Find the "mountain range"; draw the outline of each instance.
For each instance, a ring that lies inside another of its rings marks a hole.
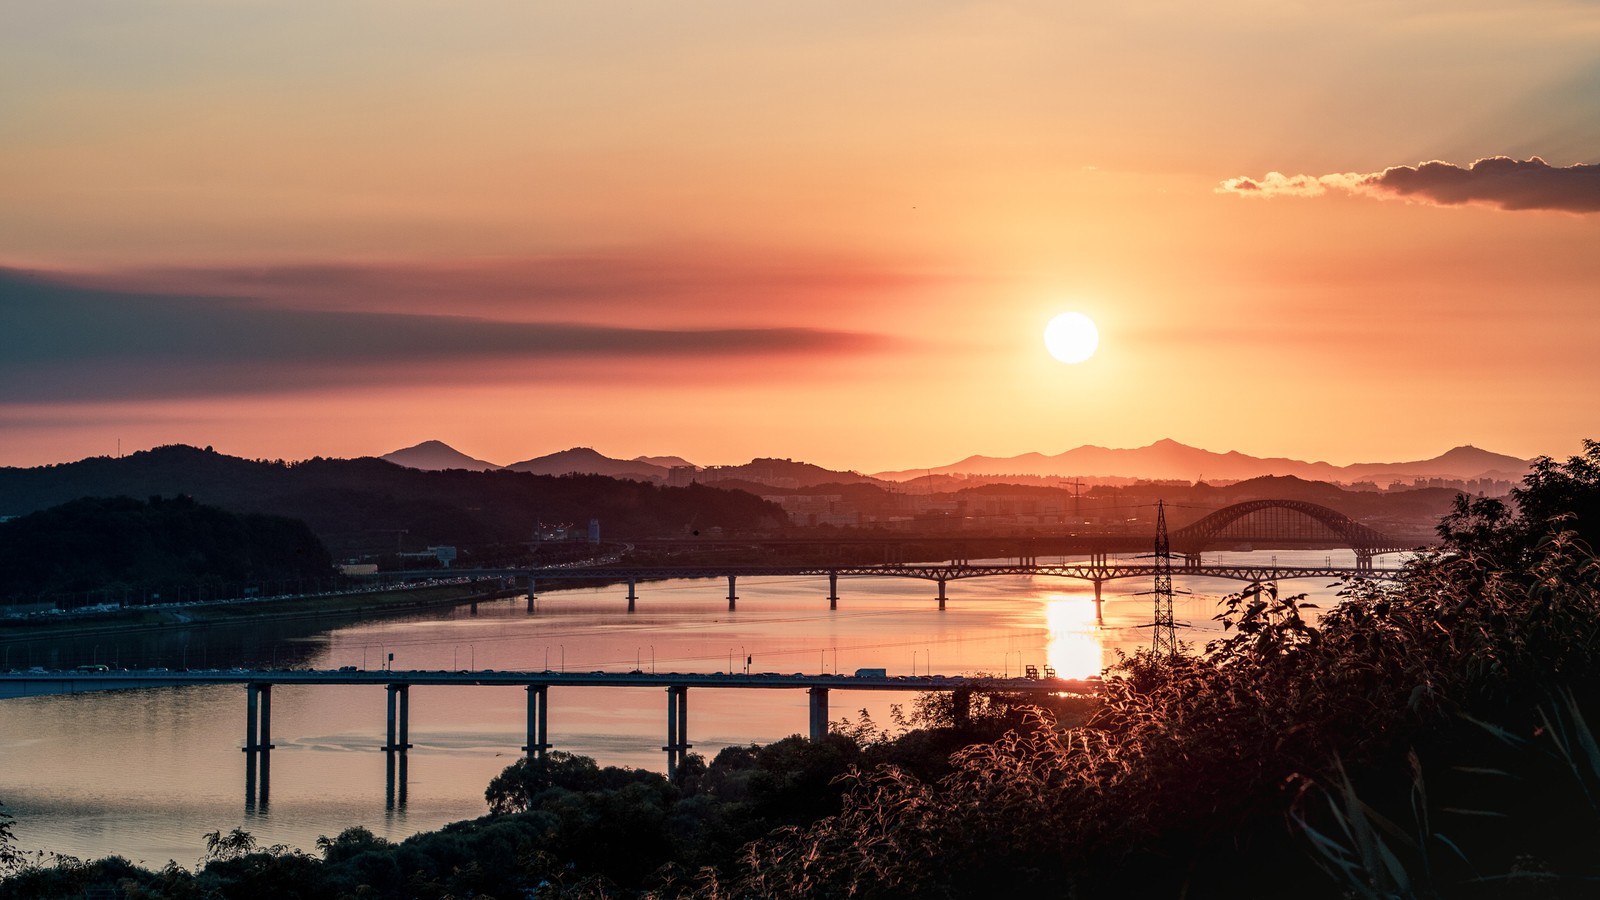
[[[1367,481],[1386,487],[1391,481],[1423,478],[1520,480],[1530,465],[1526,460],[1469,446],[1456,447],[1437,457],[1416,461],[1359,463],[1345,466],[1283,458],[1259,458],[1232,451],[1221,453],[1195,448],[1167,438],[1141,448],[1124,449],[1084,446],[1052,456],[1032,453],[1009,457],[973,456],[952,465],[937,468],[875,473],[875,477],[897,481],[928,475],[997,475],[1008,474],[1053,477],[1133,477],[1157,480],[1236,481],[1268,475],[1290,475],[1308,480],[1348,483]]]
[[[1469,446],[1459,446],[1429,460],[1359,463],[1345,466],[1283,458],[1259,458],[1233,451],[1219,453],[1164,439],[1144,447],[1127,449],[1083,446],[1054,455],[1031,453],[1008,457],[972,456],[950,465],[921,469],[878,472],[868,477],[854,472],[840,472],[785,459],[757,459],[739,466],[718,466],[705,473],[717,480],[742,479],[760,483],[782,481],[801,488],[823,483],[896,482],[939,476],[954,478],[1021,476],[1036,478],[1134,479],[1231,482],[1264,476],[1292,476],[1308,480],[1342,483],[1372,482],[1381,487],[1420,479],[1499,480],[1516,482],[1528,471],[1530,461]],[[416,469],[504,469],[541,474],[596,474],[636,480],[668,480],[671,468],[693,465],[678,456],[637,457],[630,460],[610,458],[591,448],[574,448],[502,466],[469,456],[439,441],[433,440],[386,454],[380,458]]]

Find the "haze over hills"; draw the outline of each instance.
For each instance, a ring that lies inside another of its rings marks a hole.
[[[1040,477],[1114,477],[1155,479],[1237,481],[1269,475],[1290,475],[1309,480],[1350,483],[1369,480],[1385,487],[1390,481],[1434,478],[1518,480],[1528,469],[1529,461],[1468,446],[1457,447],[1437,457],[1422,461],[1353,464],[1346,466],[1281,458],[1258,458],[1233,451],[1218,453],[1163,439],[1145,447],[1121,450],[1088,445],[1051,456],[1033,452],[1011,457],[974,456],[944,467],[874,473],[877,478],[898,482],[931,475],[1026,475]]]
[[[974,456],[944,467],[881,472],[871,475],[833,470],[787,459],[759,458],[740,465],[698,468],[697,481],[736,480],[801,487],[832,483],[903,482],[914,480],[1012,476],[1040,478],[1132,479],[1231,482],[1266,476],[1292,476],[1307,480],[1341,483],[1371,482],[1382,488],[1395,481],[1410,482],[1419,479],[1498,480],[1516,482],[1527,472],[1530,461],[1469,446],[1456,447],[1430,460],[1362,463],[1345,466],[1283,458],[1259,458],[1233,451],[1222,453],[1191,447],[1167,438],[1142,448],[1122,449],[1085,446],[1054,455],[1031,453],[1010,457]],[[611,458],[591,448],[577,447],[502,466],[468,456],[439,441],[429,441],[379,457],[401,465],[426,470],[458,468],[477,470],[502,468],[538,474],[593,474],[647,481],[667,481],[673,468],[694,466],[679,456],[642,456],[629,460]]]
[[[458,468],[471,470],[500,469],[544,475],[588,474],[643,481],[668,481],[673,468],[686,467],[696,469],[695,480],[705,483],[741,481],[753,484],[801,488],[824,484],[878,483],[878,479],[852,472],[841,472],[790,459],[760,458],[738,465],[699,467],[678,456],[643,456],[630,460],[612,458],[588,447],[573,448],[502,466],[476,459],[460,452],[439,441],[427,442],[378,457],[406,467],[427,470],[438,470]]]
[[[424,471],[379,459],[314,459],[298,462],[246,460],[192,447],[170,446],[119,457],[99,457],[30,469],[0,468],[0,516],[17,516],[82,497],[186,496],[230,511],[267,513],[305,520],[339,559],[439,545],[471,548],[477,560],[512,552],[536,530],[601,520],[608,535],[665,536],[705,529],[769,530],[787,525],[984,531],[1057,527],[1073,520],[1123,528],[1162,498],[1176,505],[1169,517],[1176,527],[1188,516],[1245,499],[1302,499],[1320,503],[1403,539],[1424,542],[1460,489],[1483,492],[1510,485],[1440,484],[1417,490],[1348,489],[1290,474],[1261,476],[1228,484],[1161,483],[1159,479],[1067,491],[1064,479],[1027,476],[937,476],[943,484],[891,483],[788,459],[758,458],[744,465],[670,471],[666,485],[639,473],[642,462],[610,459],[587,447],[543,457],[546,473],[504,469]],[[413,458],[481,463],[441,445],[407,449]],[[1504,461],[1468,447],[1445,456],[1454,468]],[[1439,462],[1372,464],[1386,471],[1438,471]],[[632,472],[626,478],[558,470],[600,466]]]

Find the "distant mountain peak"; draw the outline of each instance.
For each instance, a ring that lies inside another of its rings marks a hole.
[[[680,456],[668,455],[666,456],[642,456],[634,457],[632,461],[670,468],[695,465]]]
[[[574,447],[511,464],[505,468],[517,471],[548,475],[588,474],[639,480],[647,480],[665,477],[667,467],[639,460],[626,460],[611,458],[590,447]]]
[[[477,471],[500,469],[500,465],[471,457],[438,440],[427,440],[418,444],[385,454],[379,458],[398,465],[416,469],[433,471],[449,469],[463,469]]]

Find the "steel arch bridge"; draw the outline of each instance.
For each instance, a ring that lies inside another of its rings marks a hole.
[[[1372,569],[1372,556],[1411,549],[1373,528],[1363,525],[1332,509],[1305,501],[1277,499],[1262,499],[1243,502],[1213,512],[1199,520],[1173,532],[1171,546],[1191,564],[1197,563],[1203,550],[1258,543],[1271,546],[1348,547],[1355,551],[1358,569]]]

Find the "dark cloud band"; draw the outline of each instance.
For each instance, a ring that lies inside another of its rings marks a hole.
[[[125,293],[77,287],[0,270],[0,403],[28,403],[181,396],[213,396],[365,383],[410,371],[421,380],[453,367],[513,363],[596,363],[649,360],[681,362],[776,356],[832,356],[882,349],[890,340],[882,336],[796,327],[709,329],[636,329],[567,322],[523,322],[451,316],[288,309],[241,300]]]
[[[1521,161],[1506,156],[1481,159],[1467,167],[1436,161],[1414,166],[1396,166],[1374,174],[1347,173],[1318,176],[1269,173],[1264,179],[1236,178],[1223,182],[1218,192],[1264,197],[1287,196],[1318,196],[1334,189],[1383,198],[1404,198],[1442,205],[1485,204],[1509,210],[1546,210],[1579,213],[1600,212],[1600,165],[1551,166],[1537,156]]]

